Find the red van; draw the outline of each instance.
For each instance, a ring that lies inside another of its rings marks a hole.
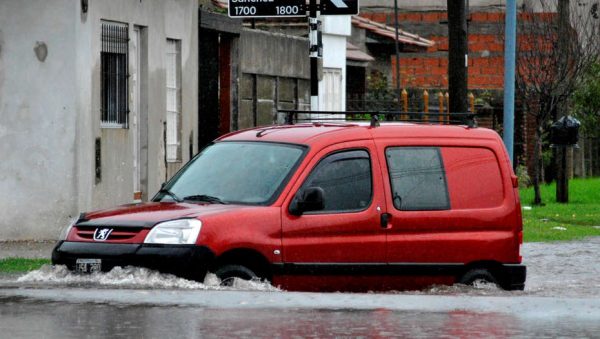
[[[218,139],[200,153],[167,183],[150,202],[85,213],[65,230],[52,255],[52,262],[81,272],[105,271],[117,266],[141,266],[201,281],[208,272],[214,272],[225,284],[233,278],[267,280],[283,289],[317,291],[415,289],[434,284],[472,283],[479,280],[489,281],[509,290],[523,290],[527,268],[521,264],[522,222],[517,182],[501,139],[494,131],[482,128],[395,123],[378,126],[358,123],[306,123],[258,128],[231,133]]]

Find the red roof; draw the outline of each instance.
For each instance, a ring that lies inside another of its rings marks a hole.
[[[357,16],[352,16],[352,24],[357,27],[361,28],[390,39],[394,40],[396,36],[395,28],[390,26],[385,25],[363,17]],[[398,31],[398,41],[405,44],[414,45],[424,47],[429,47],[434,46],[435,42],[421,37],[418,35],[407,32],[400,29]]]

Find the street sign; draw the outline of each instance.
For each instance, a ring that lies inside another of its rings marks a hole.
[[[357,15],[359,12],[359,0],[321,0],[321,15]]]
[[[228,11],[229,17],[236,18],[247,18],[270,17],[306,17],[307,6],[305,0],[229,0],[229,4]]]

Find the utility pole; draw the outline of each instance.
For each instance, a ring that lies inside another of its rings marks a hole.
[[[567,66],[568,68],[569,56],[568,39],[571,39],[569,32],[570,26],[570,0],[558,0],[558,48],[561,49],[560,57],[558,61],[559,74],[564,74]],[[556,201],[562,203],[568,203],[569,199],[568,184],[567,158],[568,147],[560,145],[556,147],[555,152],[556,176]],[[563,116],[569,115],[566,111],[566,103],[563,102],[557,106],[557,114],[555,114],[555,120]]]
[[[310,0],[309,5],[309,31],[310,53],[310,81],[311,103],[311,111],[319,111],[319,92],[318,69],[319,48],[318,39],[319,24],[318,19],[317,0]]]
[[[450,113],[466,113],[468,110],[467,85],[468,49],[466,7],[466,0],[447,0],[448,14],[449,53],[449,66],[448,70],[449,88],[449,107]]]
[[[397,102],[397,109],[399,112],[402,111],[401,99],[401,88],[400,69],[399,46],[399,41],[398,43],[399,35],[398,9],[398,1],[394,0],[394,10],[395,20],[394,18],[395,26],[395,49],[396,71],[396,80]]]

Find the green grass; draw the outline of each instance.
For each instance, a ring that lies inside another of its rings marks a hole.
[[[591,178],[587,179],[573,179],[569,181],[569,204],[556,203],[555,184],[540,186],[543,206],[532,206],[534,195],[533,188],[522,189],[520,193],[522,206],[531,206],[531,210],[523,210],[524,234],[524,242],[537,242],[560,241],[580,239],[590,236],[600,236],[600,178]]]
[[[4,259],[0,259],[0,273],[14,273],[25,272],[35,270],[46,264],[50,264],[50,260],[46,259],[36,259],[14,258],[8,258]]]

